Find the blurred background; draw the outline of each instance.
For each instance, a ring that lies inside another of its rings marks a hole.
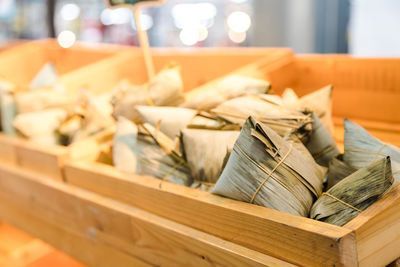
[[[291,47],[298,53],[348,53],[360,56],[400,56],[400,0],[218,0],[166,0],[163,6],[143,9],[140,19],[148,34],[152,46],[173,47],[244,46],[280,46]],[[61,45],[67,47],[73,44],[76,40],[134,45],[138,45],[138,38],[132,12],[127,8],[107,9],[103,0],[0,0],[0,42],[6,42],[13,39],[36,39],[52,36],[57,37]]]

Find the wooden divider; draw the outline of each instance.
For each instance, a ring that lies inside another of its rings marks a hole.
[[[26,88],[34,77],[45,63],[50,62],[54,63],[58,73],[62,75],[66,74],[81,67],[109,57],[118,51],[116,46],[99,45],[97,49],[87,47],[83,44],[77,44],[70,48],[66,49],[59,46],[56,40],[44,40],[29,42],[8,49],[0,55],[0,77],[13,83],[22,88]]]

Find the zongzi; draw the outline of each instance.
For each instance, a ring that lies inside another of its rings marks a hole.
[[[13,125],[14,119],[17,113],[17,110],[14,95],[16,91],[16,85],[6,81],[0,79],[0,115],[1,129],[5,134],[10,135],[16,135],[16,131]]]
[[[169,137],[173,139],[179,135],[180,131],[187,127],[194,128],[208,128],[217,130],[222,128],[227,129],[230,125],[228,127],[228,123],[219,120],[214,116],[205,112],[198,112],[194,110],[185,108],[175,107],[168,107],[146,106],[138,106],[136,107],[143,121],[150,124],[155,127],[159,125],[160,131],[164,133]]]
[[[47,62],[40,70],[32,80],[29,86],[30,89],[36,89],[46,87],[50,87],[55,86],[57,82],[59,77],[56,69],[54,64],[51,62]]]
[[[123,117],[119,117],[117,121],[116,130],[114,137],[113,148],[113,163],[116,168],[121,171],[129,173],[136,173],[137,167],[137,157],[136,155],[138,130],[136,124],[135,124]]]
[[[36,112],[25,113],[17,115],[14,121],[14,126],[22,135],[26,137],[30,140],[36,143],[54,145],[58,143],[58,137],[56,132],[67,117],[67,112],[63,109],[48,109]]]
[[[371,163],[365,167],[360,169],[347,177],[338,183],[321,196],[314,204],[311,210],[310,217],[314,219],[341,226],[347,223],[371,205],[383,195],[392,185],[394,181],[391,170],[390,157],[386,157]]]
[[[114,139],[113,161],[118,169],[125,172],[138,174],[153,177],[174,183],[182,185],[190,186],[192,182],[189,169],[185,161],[175,151],[173,147],[174,142],[161,132],[153,128],[148,124],[140,125],[136,128],[134,123],[124,118],[119,117],[116,133]]]
[[[340,153],[338,149],[335,141],[326,128],[321,122],[317,116],[313,113],[311,117],[313,119],[312,128],[312,132],[310,136],[309,140],[306,144],[307,149],[309,150],[316,162],[322,166],[328,167],[329,162],[336,156]]]
[[[307,137],[311,132],[311,126],[312,120],[309,115],[301,113],[301,112],[285,108],[275,103],[273,103],[264,99],[260,96],[246,96],[232,99],[223,103],[211,111],[218,116],[232,123],[236,123],[242,126],[248,117],[248,116],[252,116],[259,121],[266,124],[283,137],[288,136],[294,133],[301,135],[299,138]]]
[[[348,176],[356,171],[358,169],[353,168],[343,161],[343,154],[339,154],[330,161],[329,164],[327,175],[327,189],[329,189],[342,180]]]
[[[393,175],[396,180],[400,181],[400,148],[390,144],[385,143],[374,137],[366,130],[360,126],[346,119],[345,118],[344,123],[345,134],[344,132],[344,150],[343,161],[350,165],[352,167],[358,169],[367,166],[372,162],[390,155],[391,160]]]
[[[303,156],[293,145],[290,141],[286,141],[276,134],[272,129],[250,117],[245,123],[224,169],[213,190],[213,193],[234,199],[259,205],[302,216],[308,216],[310,210],[314,199],[318,198],[322,192],[322,185],[325,172],[311,157]]]
[[[179,134],[182,129],[186,128],[186,126],[190,124],[197,113],[195,110],[183,108],[173,107],[166,107],[144,106],[136,106],[137,109],[140,115],[144,122],[150,123],[151,125],[156,126],[160,121],[160,130],[164,133],[171,138],[175,138]]]
[[[67,92],[62,92],[56,91],[52,89],[38,89],[33,91],[22,91],[15,94],[15,99],[17,107],[18,114],[38,111],[51,108],[67,108],[72,106],[76,101],[76,99],[74,95]]]
[[[329,132],[333,137],[334,133],[334,128],[331,116],[332,112],[332,91],[333,87],[330,85],[311,93],[304,96],[300,98],[296,102],[296,95],[293,90],[289,89],[283,93],[283,101],[285,106],[292,108],[296,110],[308,110],[314,112],[318,116]]]
[[[133,121],[137,121],[139,116],[138,112],[135,110],[135,106],[139,105],[164,106],[176,106],[183,102],[184,99],[183,94],[183,82],[180,73],[180,66],[172,65],[164,69],[148,82],[148,83],[141,86],[134,85],[130,85],[125,81],[114,90],[112,101],[114,108],[114,117],[123,116]]]
[[[233,146],[240,132],[238,131],[223,131],[203,129],[183,129],[181,137],[184,151],[192,177],[199,183],[203,182],[212,184],[216,182],[222,172],[222,168],[226,154],[233,149]]]
[[[199,110],[203,110],[207,111],[217,106],[223,102],[230,99],[246,95],[258,94],[262,94],[267,93],[270,87],[269,83],[266,81],[243,76],[242,75],[232,74],[222,79],[215,88],[211,88],[208,90],[199,90],[197,93],[196,89],[190,92],[189,94],[193,95],[190,100],[181,105],[184,107]]]

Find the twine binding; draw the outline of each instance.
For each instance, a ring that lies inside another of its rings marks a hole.
[[[265,184],[276,170],[284,161],[290,153],[292,149],[292,145],[291,144],[288,151],[277,164],[263,181],[258,187],[254,193],[250,201],[250,203],[253,203],[255,199],[255,198],[264,184]],[[282,185],[287,189],[286,185],[280,184]]]
[[[327,192],[324,192],[322,195],[322,196],[325,195],[332,198],[333,199],[350,208],[360,213],[362,212],[361,210],[342,200],[334,196]]]

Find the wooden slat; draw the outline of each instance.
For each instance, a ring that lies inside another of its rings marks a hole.
[[[86,47],[82,44],[78,43],[72,47],[67,49],[61,48],[56,41],[50,39],[24,43],[9,49],[0,55],[0,77],[10,81],[20,87],[26,88],[27,86],[43,65],[48,62],[52,62],[55,64],[58,74],[63,75],[81,67],[101,60],[111,56],[117,52],[117,48],[106,45],[97,45],[100,49]],[[29,64],[26,63],[28,59]]]
[[[76,234],[67,230],[61,226],[53,223],[49,223],[49,218],[44,218],[35,214],[27,209],[25,204],[16,204],[15,199],[4,198],[0,196],[0,218],[16,226],[26,232],[41,239],[59,249],[91,266],[107,267],[110,266],[151,266],[135,258],[110,246],[91,241],[87,237]]]
[[[103,262],[97,260],[104,260],[104,256],[98,254],[100,250],[89,250],[89,246],[97,248],[110,249],[120,253],[131,259],[136,259],[154,265],[230,266],[235,265],[258,266],[280,266],[286,263],[263,254],[179,224],[127,205],[100,196],[75,187],[40,177],[31,173],[0,164],[0,217],[13,222],[22,228],[35,233],[46,241],[78,257],[84,262],[97,266],[108,266]],[[83,250],[79,253],[75,250],[74,245],[78,245]],[[116,266],[126,266],[127,262],[119,261],[120,265],[116,262]],[[42,228],[43,224],[50,226]],[[81,244],[76,244],[81,239]]]
[[[21,167],[41,174],[51,179],[62,181],[64,180],[63,173],[61,168],[64,162],[69,156],[69,152],[67,148],[60,146],[43,146],[38,144],[32,143],[26,140],[19,138],[17,145],[15,147],[17,159],[17,165]]]
[[[358,256],[360,266],[382,266],[390,263],[399,257],[400,253],[400,186],[397,186],[380,200],[366,210],[344,226],[344,228],[354,230],[356,234]]]
[[[294,263],[306,265],[318,265],[322,263],[338,264],[352,261],[355,257],[355,249],[352,245],[353,237],[350,231],[339,227],[261,207],[220,197],[209,193],[177,185],[151,178],[131,175],[127,176],[117,171],[113,167],[95,163],[70,163],[65,165],[65,174],[68,183],[126,203],[183,224],[188,225],[197,229],[275,257],[284,259]],[[342,247],[346,248],[342,252]]]
[[[305,56],[296,56],[293,61],[277,69],[270,72],[269,79],[277,93],[281,93],[285,88],[292,88],[301,96],[330,84],[334,85],[333,96],[333,115],[340,117],[350,117],[365,120],[383,121],[396,123],[400,123],[400,112],[396,105],[400,100],[400,78],[398,74],[400,71],[400,60],[396,59],[366,59],[354,58],[344,55],[309,55]]]
[[[16,146],[18,143],[18,139],[4,135],[5,134],[0,133],[0,161],[4,163],[7,163],[13,165],[17,164]]]

